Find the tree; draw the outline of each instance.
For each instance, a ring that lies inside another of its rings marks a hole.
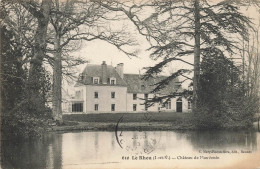
[[[47,122],[48,116],[44,109],[40,109],[42,110],[37,109],[38,105],[33,105],[28,99],[26,92],[27,70],[24,66],[22,52],[20,47],[15,38],[15,31],[7,29],[7,26],[1,25],[1,43],[1,52],[1,70],[0,68],[1,76],[1,136],[5,139],[6,137],[23,136],[34,136],[39,134],[43,129]],[[41,89],[46,83],[45,77],[40,76],[38,78],[41,83]],[[42,88],[40,92],[45,92]]]
[[[46,51],[46,41],[47,29],[49,21],[49,18],[51,6],[51,0],[42,0],[41,2],[33,1],[26,1],[20,0],[22,1],[4,1],[3,3],[8,5],[13,4],[17,4],[23,6],[30,14],[32,16],[37,20],[35,20],[37,27],[36,25],[36,29],[34,32],[32,40],[33,40],[31,52],[30,61],[28,80],[28,83],[26,83],[27,93],[28,97],[32,103],[33,104],[39,104],[43,107],[46,105],[42,96],[41,87],[41,83],[39,80],[42,75],[44,72],[42,66],[43,59],[45,55]],[[13,26],[18,26],[20,25],[15,25],[13,22]],[[19,32],[19,29],[15,29],[13,30],[18,30]]]
[[[52,66],[53,70],[53,91],[52,95],[53,107],[53,118],[58,121],[62,122],[61,102],[62,98],[61,93],[62,75],[69,76],[69,77],[74,75],[70,72],[73,67],[80,64],[85,63],[85,59],[70,56],[69,52],[77,50],[80,46],[80,42],[83,40],[88,41],[97,40],[95,39],[103,40],[115,46],[121,51],[130,56],[136,56],[135,51],[124,50],[124,46],[128,46],[135,45],[135,41],[130,36],[125,27],[120,30],[118,30],[111,28],[109,22],[114,20],[114,17],[109,10],[101,7],[98,3],[85,1],[84,2],[69,0],[62,2],[56,1],[42,1],[41,3],[36,1],[13,1],[5,3],[6,12],[5,23],[15,31],[16,39],[17,43],[19,40],[23,50],[24,61],[30,61],[29,68],[30,68],[27,88],[31,90],[29,90],[28,98],[32,98],[32,102],[40,97],[39,91],[41,82],[38,77],[44,74],[43,69],[46,62]],[[37,74],[30,73],[31,71],[38,69]],[[39,42],[39,37],[43,37],[44,35],[43,41]],[[40,47],[41,50],[35,50]],[[18,20],[13,16],[17,16]],[[34,75],[34,79],[30,77]],[[44,106],[44,102],[42,99],[42,103]],[[26,22],[29,23],[27,27]]]
[[[81,11],[77,14],[74,10],[75,6],[74,2],[68,0],[64,3],[55,0],[52,11],[53,14],[50,17],[50,22],[53,27],[53,32],[48,42],[53,46],[48,49],[53,51],[51,53],[54,57],[48,56],[49,61],[51,59],[50,63],[52,64],[53,70],[52,105],[53,113],[53,117],[55,121],[62,123],[62,108],[61,110],[62,94],[61,90],[62,88],[62,56],[65,53],[64,48],[68,47],[69,43],[79,34],[78,30],[79,26],[87,22],[87,18],[89,17],[89,13],[94,12],[92,11],[88,13],[88,11]],[[77,64],[83,63],[85,62],[79,59]],[[69,59],[72,60],[74,59]]]
[[[26,77],[23,69],[22,66],[21,58],[22,58],[21,52],[18,47],[18,51],[17,49],[17,45],[14,41],[14,39],[13,32],[10,30],[6,30],[8,29],[5,26],[1,27],[1,42],[5,42],[1,44],[1,84],[2,82],[1,91],[1,100],[3,107],[1,107],[3,112],[7,113],[7,112],[11,111],[14,106],[22,99],[22,91],[24,90]]]
[[[226,57],[222,55],[213,55],[209,52],[207,56],[204,56],[201,65],[200,83],[201,87],[201,92],[199,93],[200,101],[200,113],[196,115],[194,121],[199,128],[213,129],[220,128],[237,128],[252,127],[254,116],[258,109],[258,107],[253,97],[245,96],[245,92],[242,90],[244,84],[242,71],[243,71],[242,67],[239,65],[236,66],[233,60]]]
[[[200,77],[200,66],[201,56],[206,55],[209,50],[216,54],[221,53],[228,58],[228,54],[234,54],[237,48],[236,45],[236,37],[248,38],[248,33],[247,28],[250,24],[250,20],[241,13],[239,9],[240,4],[229,1],[223,1],[216,3],[210,2],[206,0],[182,1],[159,1],[155,0],[151,2],[144,2],[141,4],[128,5],[123,3],[118,2],[100,1],[100,4],[112,10],[124,12],[136,26],[140,34],[144,35],[150,43],[151,58],[156,60],[158,59],[162,60],[156,65],[148,68],[145,75],[145,79],[150,78],[155,74],[161,73],[168,63],[179,61],[192,66],[194,74],[192,81],[193,81],[193,112],[197,111],[199,99],[198,94],[200,90],[200,86],[199,81]],[[171,80],[179,76],[185,76],[191,70],[183,69],[172,74],[166,79],[156,85],[167,86]],[[150,9],[151,13],[147,16],[142,15],[144,10]],[[193,64],[187,61],[188,56],[193,56]]]
[[[259,67],[260,63],[259,48],[259,24],[258,27],[253,31],[251,33],[253,37],[251,41],[252,41],[251,45],[249,40],[248,39],[247,45],[245,50],[244,50],[246,54],[245,58],[246,60],[245,67],[246,67],[245,71],[247,79],[246,78],[247,94],[248,96],[257,95],[255,96],[260,96],[259,93],[260,85],[259,87],[260,79],[260,71]]]
[[[201,92],[199,93],[201,101],[209,110],[208,112],[213,112],[217,110],[221,112],[225,112],[230,105],[230,108],[235,106],[233,103],[239,104],[239,100],[243,100],[244,94],[242,88],[243,82],[241,76],[242,71],[236,66],[235,66],[233,61],[220,54],[216,55],[209,52],[203,59],[201,65],[201,72],[200,76]]]
[[[52,13],[50,17],[50,22],[53,28],[50,32],[51,32],[49,40],[49,53],[53,56],[47,56],[52,64],[53,68],[53,92],[52,96],[53,114],[54,119],[62,123],[62,116],[61,103],[62,99],[61,92],[62,75],[68,75],[68,72],[65,73],[64,70],[73,66],[84,63],[84,60],[81,58],[74,58],[71,56],[67,57],[69,52],[78,49],[79,41],[91,41],[99,39],[107,42],[117,47],[120,51],[124,52],[127,56],[135,56],[135,51],[131,52],[126,50],[122,47],[126,45],[129,46],[134,45],[134,41],[125,30],[115,30],[110,27],[109,21],[114,20],[111,12],[104,8],[100,7],[100,5],[94,2],[84,2],[74,1],[68,0],[64,2],[60,2],[56,0],[53,5]]]
[[[2,20],[2,24],[7,26],[9,30],[13,30],[14,40],[17,45],[17,50],[21,50],[21,63],[27,75],[28,75],[25,81],[25,85],[27,89],[23,95],[27,97],[24,99],[32,103],[30,104],[39,106],[36,112],[38,112],[45,109],[46,97],[46,88],[48,91],[49,86],[46,86],[46,79],[48,75],[43,65],[43,60],[45,56],[46,50],[46,44],[47,26],[46,29],[38,22],[42,22],[46,27],[49,22],[42,18],[49,16],[49,13],[43,14],[49,9],[51,1],[44,1],[40,2],[34,1],[31,2],[27,1],[4,1],[1,4]],[[31,72],[36,71],[36,74]],[[39,40],[42,39],[43,41]]]

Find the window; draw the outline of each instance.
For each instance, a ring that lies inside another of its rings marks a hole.
[[[137,94],[133,94],[133,100],[136,100],[137,98]]]
[[[111,92],[111,98],[115,98],[115,92]]]
[[[148,94],[144,94],[145,101],[146,100],[148,100]]]
[[[145,108],[146,112],[148,109],[148,105],[149,104],[145,103]]]
[[[111,84],[114,85],[115,84],[115,80],[111,80]]]
[[[94,94],[94,98],[98,98],[98,92],[95,92]]]
[[[111,79],[110,77],[110,83],[111,85],[115,85],[116,83],[116,78],[112,77]]]
[[[147,102],[148,98],[148,94],[144,94],[145,102],[145,109],[147,112],[148,108],[148,103]]]
[[[94,84],[98,84],[98,79],[94,79],[94,83],[93,81]]]
[[[93,84],[99,84],[99,77],[93,77]]]
[[[98,111],[98,104],[95,104],[95,108],[94,106],[95,111]]]
[[[72,106],[72,112],[83,112],[83,103],[73,103]]]
[[[188,109],[191,109],[191,101],[188,101]]]
[[[137,104],[133,104],[133,111],[136,111],[137,107]]]
[[[111,111],[115,111],[115,104],[111,104]]]
[[[166,104],[166,109],[171,109],[171,101],[168,101]]]

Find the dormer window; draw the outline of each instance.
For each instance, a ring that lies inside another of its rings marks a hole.
[[[93,84],[99,84],[99,77],[93,77]]]
[[[111,85],[115,85],[116,83],[116,78],[112,77],[111,79],[110,77],[110,83]]]

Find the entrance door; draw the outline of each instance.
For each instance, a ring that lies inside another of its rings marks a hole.
[[[176,107],[177,111],[178,112],[182,112],[182,102],[177,102],[176,105],[177,109]]]
[[[178,112],[182,112],[182,98],[181,97],[177,99],[176,104],[176,111]]]

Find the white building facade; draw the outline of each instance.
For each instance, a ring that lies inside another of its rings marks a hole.
[[[191,112],[191,104],[188,100],[183,97],[179,96],[171,99],[165,103],[156,103],[151,106],[146,105],[146,100],[150,100],[156,96],[160,96],[168,94],[180,90],[180,85],[178,88],[178,83],[175,79],[168,87],[159,92],[155,93],[151,93],[154,84],[164,78],[166,78],[162,76],[153,78],[147,81],[143,80],[141,75],[135,74],[124,74],[123,69],[124,66],[122,62],[115,67],[113,67],[104,62],[100,65],[87,65],[82,73],[79,77],[78,81],[75,86],[75,97],[70,100],[69,110],[65,110],[62,112],[71,114],[78,113],[122,113],[155,112],[165,111],[174,112]]]

